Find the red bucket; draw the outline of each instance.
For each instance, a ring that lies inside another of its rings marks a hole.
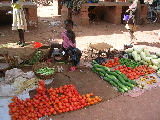
[[[39,42],[35,42],[34,45],[35,50],[36,49],[42,46],[43,46],[43,44]]]

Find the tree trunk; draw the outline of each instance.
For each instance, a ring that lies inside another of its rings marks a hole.
[[[72,19],[72,8],[68,8],[68,19]]]

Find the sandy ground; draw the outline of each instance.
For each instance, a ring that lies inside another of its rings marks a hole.
[[[91,106],[87,108],[75,111],[54,116],[43,119],[48,120],[51,118],[57,120],[159,120],[160,118],[159,111],[160,103],[160,99],[159,94],[160,88],[156,88],[146,92],[138,97],[134,98],[126,96],[126,97],[122,95],[107,101]],[[102,42],[110,44],[116,49],[123,49],[124,44],[130,44],[130,39],[129,34],[125,28],[124,29],[124,24],[117,25],[108,23],[104,21],[91,21],[89,26],[81,26],[77,24],[73,29],[76,34],[77,47],[81,49],[81,50],[88,49],[90,43],[98,43]],[[57,6],[53,5],[54,6],[38,6],[38,14],[39,18],[38,19],[39,23],[37,28],[32,28],[28,29],[25,33],[25,38],[27,45],[23,49],[33,49],[33,42],[40,42],[46,45],[48,45],[53,42],[57,42],[61,43],[62,41],[61,36],[61,32],[64,30],[63,23],[61,20],[61,16],[57,16],[57,9],[56,11]],[[158,35],[160,31],[160,23],[155,23],[157,24],[152,24],[140,25],[135,33],[137,40],[134,45],[137,46],[143,46],[148,48],[152,52],[160,51],[160,45]],[[11,31],[11,25],[7,25],[3,26],[0,26],[0,32],[6,36],[0,36],[0,44],[15,43],[18,39],[18,35],[17,31]],[[62,24],[54,26],[50,24],[54,21],[60,21]],[[19,51],[18,47],[17,45],[15,50]],[[19,54],[17,51],[13,54]],[[2,120],[6,120],[4,117]]]

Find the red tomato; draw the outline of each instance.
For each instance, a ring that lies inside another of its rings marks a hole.
[[[70,111],[73,111],[73,107],[71,106],[69,106]]]
[[[51,92],[54,92],[54,89],[52,87],[47,91]]]
[[[43,86],[45,82],[42,80],[41,81],[40,79],[39,84]]]
[[[39,91],[43,91],[44,89],[45,88],[41,85],[39,85],[37,90]]]
[[[83,100],[80,100],[81,105],[84,105],[85,103],[85,99],[81,99]]]

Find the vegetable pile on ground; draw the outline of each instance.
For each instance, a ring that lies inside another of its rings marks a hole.
[[[139,81],[137,79],[137,87],[139,87],[141,89],[146,89],[147,88],[147,84],[153,84],[158,82],[156,78],[157,77],[155,77],[151,75],[146,75],[142,77],[141,77]]]
[[[41,68],[36,71],[36,73],[40,74],[41,75],[50,75],[54,73],[55,72],[54,68],[44,67],[46,68]]]
[[[155,54],[151,54],[148,49],[141,47],[131,47],[133,48],[129,48],[124,51],[127,52],[130,57],[131,55],[136,62],[140,62],[141,64],[146,65],[149,67],[155,69],[153,70],[157,70],[157,72],[160,71],[160,57],[159,59],[160,55],[160,52],[156,52]]]
[[[118,65],[120,65],[119,58],[118,57],[114,57],[114,59],[112,60],[108,60],[105,64],[105,62],[102,63],[102,67],[103,66],[110,67],[108,68],[114,67]]]
[[[38,62],[42,59],[43,55],[42,51],[38,50],[39,51],[36,51],[34,55],[33,55],[31,59],[25,61],[25,63],[29,65],[33,65]]]
[[[55,115],[60,113],[65,112],[71,111],[83,108],[86,106],[95,104],[103,100],[98,96],[94,96],[94,94],[93,93],[82,95],[79,94],[74,85],[71,84],[67,85],[61,86],[58,88],[54,88],[46,89],[45,85],[43,80],[40,80],[39,83],[38,87],[36,89],[37,93],[38,94],[34,95],[33,99],[29,98],[25,99],[27,100],[22,100],[15,96],[13,97],[12,102],[7,106],[10,108],[9,113],[11,116],[12,120],[33,120],[43,117],[41,116]]]
[[[113,69],[118,70],[123,73],[130,79],[132,80],[137,79],[141,76],[143,76],[147,74],[157,73],[156,72],[155,70],[151,68],[146,66],[147,65],[143,65],[136,67],[133,69],[130,67],[125,66],[127,65],[122,65],[124,66],[119,66]]]
[[[141,65],[140,62],[137,62],[130,59],[125,58],[121,58],[118,62],[122,65],[126,65],[128,67],[132,68],[132,69],[136,67]]]
[[[108,67],[97,64],[96,61],[93,60],[91,64],[92,64],[93,68],[92,66],[91,70],[96,73],[100,76],[106,81],[108,82],[115,87],[121,92],[127,92],[129,90],[133,89],[133,88],[136,84],[136,82],[129,79],[128,79],[126,75],[122,73],[118,70],[111,71]]]

